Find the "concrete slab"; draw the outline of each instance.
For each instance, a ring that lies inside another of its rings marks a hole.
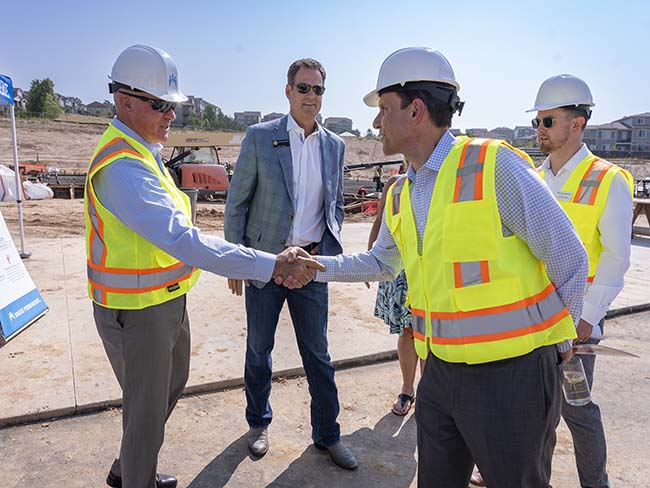
[[[93,322],[91,304],[86,295],[84,240],[80,236],[29,240],[34,254],[25,264],[50,307],[50,312],[25,332],[0,350],[0,426],[35,417],[43,418],[46,413],[54,415],[87,410],[99,405],[116,405],[121,395]],[[246,327],[243,297],[235,297],[227,290],[225,278],[204,272],[199,283],[188,296],[188,307],[192,326],[193,342],[189,390],[197,392],[242,384]],[[382,322],[372,317],[376,292],[376,284],[369,290],[361,283],[333,283],[330,287],[330,315],[329,330],[330,352],[335,361],[344,360],[394,350],[396,342]],[[626,287],[614,303],[614,308],[650,302],[650,238],[636,238],[633,243],[631,268],[626,277]],[[274,371],[295,371],[301,364],[290,319],[286,310],[281,315],[274,354]],[[344,226],[343,235],[346,252],[365,251],[370,223],[352,223]]]

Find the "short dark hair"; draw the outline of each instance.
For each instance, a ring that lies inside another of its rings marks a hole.
[[[455,112],[448,103],[445,103],[432,96],[427,90],[419,89],[410,89],[407,82],[406,86],[398,85],[394,85],[383,89],[378,92],[380,96],[385,93],[392,92],[396,93],[401,99],[400,109],[404,109],[416,99],[419,98],[425,103],[429,115],[434,125],[439,128],[443,128],[450,127],[452,122],[452,117]]]
[[[565,111],[569,117],[574,118],[582,117],[586,120],[582,127],[581,129],[584,133],[587,123],[591,116],[591,111],[589,106],[582,106],[580,105],[576,106],[570,105],[572,106],[568,106],[560,107]]]
[[[310,58],[304,58],[295,61],[291,64],[288,70],[287,75],[287,82],[289,85],[293,85],[295,81],[295,77],[300,68],[313,69],[319,71],[322,77],[324,84],[326,77],[326,72],[324,68],[321,63],[314,59]]]

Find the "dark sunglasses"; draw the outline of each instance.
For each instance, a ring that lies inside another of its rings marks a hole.
[[[316,96],[322,96],[325,91],[325,87],[321,85],[311,85],[306,83],[297,83],[293,85],[297,90],[301,94],[308,94],[312,89]]]
[[[122,91],[118,92],[126,95],[143,101],[148,102],[153,110],[163,113],[167,113],[171,110],[175,110],[176,106],[176,103],[170,102],[164,100],[158,99],[152,99],[148,97]]]
[[[544,117],[543,119],[535,118],[531,120],[531,124],[534,129],[539,129],[541,123],[547,129],[552,127],[554,123],[554,120],[559,119],[567,119],[570,117]]]

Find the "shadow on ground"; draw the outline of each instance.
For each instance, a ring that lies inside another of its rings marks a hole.
[[[299,486],[305,488],[330,488],[334,485],[338,488],[358,488],[362,486],[384,486],[394,488],[407,488],[411,486],[416,474],[416,423],[413,415],[404,418],[388,413],[377,422],[373,429],[362,428],[340,439],[355,453],[359,464],[358,471],[345,471],[335,466],[324,451],[320,451],[311,445],[274,480],[268,484],[266,488],[286,488]],[[232,443],[202,470],[188,486],[188,488],[223,488],[229,481],[243,460],[249,457],[245,434]]]

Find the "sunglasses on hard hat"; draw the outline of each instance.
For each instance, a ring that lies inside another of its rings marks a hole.
[[[140,95],[129,93],[122,91],[118,92],[126,95],[149,103],[152,109],[162,113],[166,113],[170,111],[175,109],[176,105],[175,103],[159,99],[154,99]]]
[[[555,120],[560,119],[569,119],[572,117],[545,117],[541,119],[535,118],[531,120],[531,124],[534,129],[538,129],[542,125],[549,130],[553,125]]]
[[[295,86],[297,90],[300,94],[308,94],[312,89],[316,96],[322,96],[325,91],[325,87],[321,85],[311,85],[306,83],[297,83],[291,86]]]

